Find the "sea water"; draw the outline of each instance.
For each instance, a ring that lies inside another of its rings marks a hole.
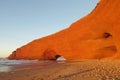
[[[42,61],[38,60],[11,60],[4,58],[0,58],[0,72],[6,72],[18,70],[26,69],[35,68],[39,68],[44,67],[48,65],[54,64],[56,62],[54,61],[48,61],[50,60],[45,61],[41,60]]]

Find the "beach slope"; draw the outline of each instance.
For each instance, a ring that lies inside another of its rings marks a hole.
[[[54,65],[49,66],[42,68],[24,69],[26,70],[13,71],[5,73],[0,73],[0,80],[120,80],[120,60],[111,60],[113,61],[109,60],[81,60],[77,61],[71,61],[64,63],[58,63]]]

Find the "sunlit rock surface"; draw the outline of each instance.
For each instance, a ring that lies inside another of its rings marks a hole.
[[[120,56],[120,14],[120,0],[100,0],[99,2],[93,11],[89,14],[83,18],[75,22],[69,27],[68,28],[49,36],[38,39],[35,40],[17,49],[7,58],[12,59],[45,59],[43,60],[50,59],[55,59],[56,54],[57,55],[60,55],[69,60],[86,59],[94,59],[113,58],[119,58]]]

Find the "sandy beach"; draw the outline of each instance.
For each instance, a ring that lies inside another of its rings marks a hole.
[[[22,70],[6,72],[1,72],[0,75],[0,80],[120,80],[120,60],[80,60],[78,61],[71,61],[64,63],[58,63],[53,65],[47,66],[43,68],[35,68]]]

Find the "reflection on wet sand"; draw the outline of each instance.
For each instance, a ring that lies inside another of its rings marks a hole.
[[[53,65],[57,63],[56,61],[41,61],[33,63],[29,63],[18,65],[4,65],[0,66],[0,72],[6,72],[15,71],[28,69],[37,68],[43,68],[47,66]]]
[[[12,67],[10,66],[0,66],[0,72],[7,72],[11,71]]]

